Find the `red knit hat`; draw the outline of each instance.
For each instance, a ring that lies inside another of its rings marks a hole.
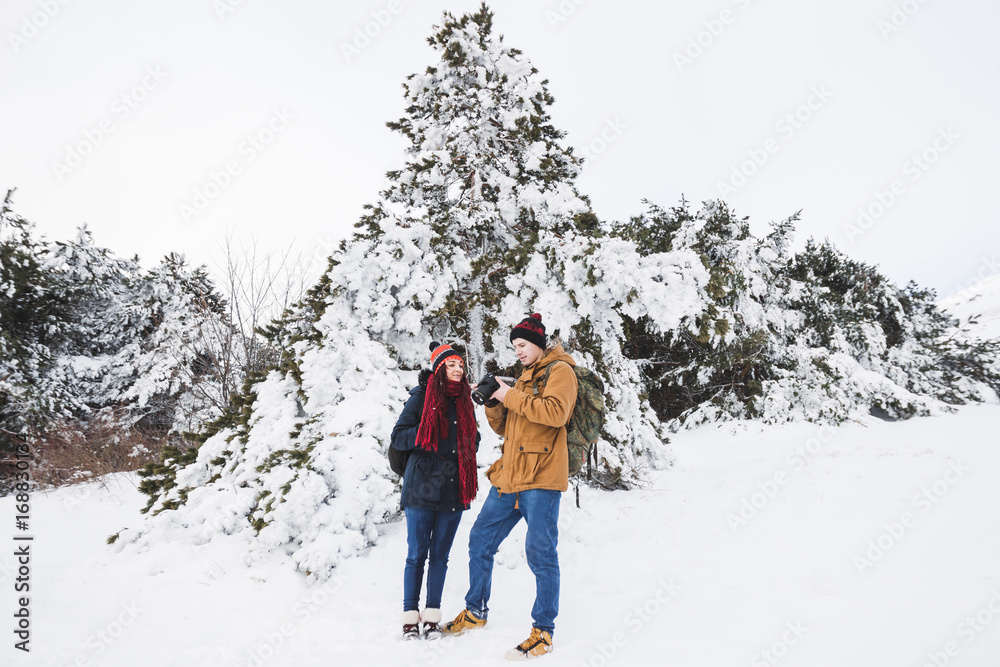
[[[511,341],[520,338],[528,341],[543,349],[546,347],[546,338],[545,327],[542,321],[542,316],[538,313],[532,313],[529,317],[524,319],[511,330],[510,337]]]
[[[448,344],[443,344],[437,341],[432,341],[430,345],[432,373],[436,373],[446,359],[453,356],[461,359],[461,355]]]

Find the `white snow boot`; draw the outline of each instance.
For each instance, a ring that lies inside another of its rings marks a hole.
[[[403,639],[408,640],[419,639],[421,635],[420,630],[420,613],[416,610],[404,611],[401,619],[403,627]]]
[[[426,608],[420,615],[422,624],[423,636],[427,639],[439,639],[442,635],[442,631],[439,626],[442,618],[442,614],[440,609],[430,608]]]

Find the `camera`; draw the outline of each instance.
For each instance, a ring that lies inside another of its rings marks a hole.
[[[491,402],[490,398],[500,387],[498,380],[498,376],[488,373],[482,378],[478,384],[472,391],[472,398],[477,404],[492,408],[500,402],[493,399]],[[501,376],[499,378],[509,384],[513,384],[516,380]]]

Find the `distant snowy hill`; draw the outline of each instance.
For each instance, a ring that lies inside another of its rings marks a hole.
[[[973,334],[983,338],[989,338],[1000,339],[1000,274],[987,278],[974,286],[946,298],[938,302],[938,306],[960,319],[963,324],[967,322],[970,317],[978,316],[978,321],[970,328]]]

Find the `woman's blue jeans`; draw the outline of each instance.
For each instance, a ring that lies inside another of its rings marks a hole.
[[[501,494],[494,486],[490,491],[471,531],[469,549],[470,558],[469,569],[470,586],[466,599],[466,608],[480,618],[487,618],[491,588],[494,557],[500,545],[519,521],[524,518],[527,525],[525,548],[527,562],[536,579],[536,596],[532,611],[533,626],[550,633],[554,633],[554,622],[558,612],[560,577],[557,548],[558,540],[558,520],[561,491],[534,489],[512,494]]]
[[[463,511],[442,511],[407,507],[405,510],[408,552],[404,570],[403,611],[418,610],[425,565],[427,561],[427,583],[426,608],[440,608],[442,593],[446,575],[450,551]]]

